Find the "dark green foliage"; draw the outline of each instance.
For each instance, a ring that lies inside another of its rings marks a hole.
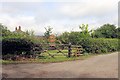
[[[117,38],[119,38],[120,40],[120,28],[119,26],[116,30]]]
[[[83,48],[86,52],[91,53],[104,53],[111,52],[115,51],[120,50],[120,45],[119,47],[120,42],[115,38],[120,38],[120,28],[116,28],[116,26],[110,24],[106,24],[102,26],[96,30],[91,32],[92,31],[88,31],[88,25],[86,24],[87,25],[82,24],[82,25],[78,27],[82,30],[79,32],[65,32],[63,33],[59,36],[57,36],[57,42],[55,43],[62,44],[60,43],[65,44],[71,43],[73,45],[82,45]],[[5,57],[10,57],[12,53],[12,55],[19,55],[23,53],[30,55],[36,53],[40,53],[41,49],[45,47],[47,49],[50,47],[44,45],[42,46],[38,43],[46,43],[48,42],[48,38],[51,34],[52,32],[52,28],[48,27],[48,29],[46,28],[45,27],[46,31],[44,35],[45,37],[40,38],[40,39],[36,37],[35,36],[33,31],[29,32],[28,31],[20,33],[11,32],[11,31],[7,29],[8,28],[1,24],[0,25],[0,29],[2,33],[2,38],[0,35],[0,40],[2,40],[2,49],[3,57],[5,54]],[[61,46],[62,50],[63,49],[67,47]],[[91,37],[90,35],[91,33]]]
[[[81,32],[71,32],[69,36],[69,42],[71,42],[71,44],[76,45],[79,40],[80,36],[81,36],[80,33]]]
[[[83,39],[79,42],[80,46],[81,44],[82,46],[85,50],[86,52],[91,53],[104,53],[116,51],[119,49],[118,40],[119,39],[111,39],[99,38],[95,39],[97,38],[92,39],[94,38],[85,38],[87,39]]]
[[[3,39],[2,42],[2,51],[3,55],[10,54],[21,54],[23,52],[29,52],[30,54],[30,50],[31,51],[33,47],[33,43],[31,41],[24,39],[19,39],[11,38],[9,39]]]
[[[79,27],[81,31],[79,32],[71,31],[73,32],[66,32],[62,33],[59,37],[58,35],[58,38],[63,44],[68,44],[69,42],[73,45],[77,45],[80,40],[86,38],[91,38],[90,33],[90,31],[88,29],[88,24],[84,25],[86,24],[83,24],[80,26]]]
[[[69,32],[65,32],[63,33],[59,36],[57,37],[59,41],[60,39],[61,43],[66,44],[70,43],[69,42],[69,37],[70,33]]]
[[[81,32],[69,32],[71,33],[67,32],[64,32],[62,35],[58,36],[58,39],[64,44],[68,44],[69,42],[73,45],[77,45],[80,40],[86,38],[90,38],[90,35],[86,34],[84,34]]]
[[[117,34],[116,27],[117,26],[109,24],[105,24],[99,28],[95,30],[94,35],[95,38],[117,38]]]
[[[18,56],[19,57],[23,57],[30,58],[30,57],[35,58],[35,56],[39,53],[40,55],[42,48],[43,47],[39,44],[36,44],[27,39],[12,38],[8,38],[10,39],[3,39],[2,42],[2,58],[6,60],[7,59],[8,60],[9,59],[16,60]]]

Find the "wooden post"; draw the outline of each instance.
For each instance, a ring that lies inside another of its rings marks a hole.
[[[71,43],[69,43],[68,48],[68,57],[71,57]]]

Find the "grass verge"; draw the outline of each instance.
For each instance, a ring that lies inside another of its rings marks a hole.
[[[106,55],[104,54],[106,53],[97,54],[92,54],[88,53],[90,54],[85,53],[87,54],[77,57],[71,57],[69,58],[65,56],[62,56],[58,55],[54,57],[56,58],[48,57],[50,56],[45,56],[45,58],[29,59],[30,60],[19,61],[5,60],[0,60],[0,63],[3,64],[17,64],[30,63],[51,63],[60,62],[69,61],[80,60],[84,60],[91,57],[101,55]],[[106,54],[110,54],[111,53],[107,53]]]
[[[87,56],[73,57],[67,58],[69,57],[63,56],[55,56],[55,58],[47,57],[48,58],[38,59],[40,58],[35,59],[31,59],[22,61],[18,61],[6,60],[0,60],[0,63],[5,64],[13,64],[26,63],[52,63],[59,62],[70,61],[79,60],[83,60],[92,56],[93,55],[87,55]]]

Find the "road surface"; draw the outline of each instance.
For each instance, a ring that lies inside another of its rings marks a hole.
[[[12,78],[118,78],[118,53],[116,52],[114,53],[108,54],[95,56],[87,59],[85,60],[81,60],[71,61],[55,63],[48,63],[44,64],[40,63],[34,63],[20,64],[16,64],[2,65],[2,71],[3,77]]]

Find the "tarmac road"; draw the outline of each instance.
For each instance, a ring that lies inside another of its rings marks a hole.
[[[64,62],[54,63],[48,63],[44,64],[40,63],[34,63],[20,64],[16,64],[2,65],[2,73],[3,77],[12,78],[118,78],[118,53],[116,52],[114,53],[108,54],[96,56],[89,58],[85,60],[68,61]]]

